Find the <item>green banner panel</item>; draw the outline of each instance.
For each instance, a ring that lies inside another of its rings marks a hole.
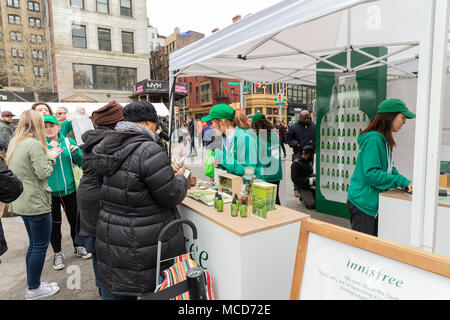
[[[316,131],[316,211],[340,217],[349,218],[346,202],[350,179],[354,169],[359,149],[357,138],[362,130],[366,128],[372,117],[376,114],[379,103],[386,98],[386,89],[387,67],[383,66],[354,73],[341,73],[317,72]],[[352,51],[351,56],[351,66],[355,67],[371,59],[366,56]],[[379,57],[387,54],[387,49],[383,47],[364,48],[362,50],[374,56]],[[333,57],[329,60],[340,65],[346,66],[346,52]],[[324,62],[319,62],[316,68],[335,68]]]

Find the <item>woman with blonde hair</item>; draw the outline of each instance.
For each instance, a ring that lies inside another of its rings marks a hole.
[[[7,157],[7,164],[10,170],[22,181],[24,189],[21,195],[14,201],[10,203],[10,210],[22,217],[29,237],[29,246],[26,258],[26,265],[28,289],[25,293],[25,299],[30,300],[41,299],[53,295],[59,291],[59,286],[55,283],[40,282],[41,275],[45,260],[46,253],[50,240],[52,222],[51,215],[51,195],[47,180],[53,171],[53,167],[62,150],[58,148],[47,149],[43,117],[39,112],[32,110],[26,110],[21,115],[17,128],[8,148]]]

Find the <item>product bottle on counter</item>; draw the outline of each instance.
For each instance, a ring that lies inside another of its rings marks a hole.
[[[219,194],[217,191],[214,197],[214,208],[217,209],[217,202]]]
[[[239,206],[238,202],[239,202],[237,195],[235,194],[232,200],[231,207],[231,216],[233,217],[237,217],[239,212]]]
[[[223,207],[224,205],[223,200],[221,195],[219,195],[217,201],[217,211],[219,212],[223,212]]]
[[[240,215],[242,218],[246,218],[247,216],[247,198],[246,200],[245,198],[241,200],[241,203],[239,208],[240,214]]]

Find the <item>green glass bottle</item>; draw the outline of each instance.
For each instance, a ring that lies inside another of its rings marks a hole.
[[[356,143],[354,143],[353,146],[353,151],[356,151],[357,147],[356,148]]]
[[[339,174],[339,170],[336,170],[336,177],[339,177],[340,173]]]
[[[327,136],[330,136],[330,129],[328,127],[327,132]]]
[[[335,169],[332,169],[332,175],[334,178],[335,174]]]
[[[214,208],[217,209],[217,202],[219,194],[220,193],[216,192],[214,198]]]
[[[337,146],[337,150],[338,150],[342,149],[340,147],[340,143],[338,142]]]
[[[335,156],[333,155],[332,159],[332,163],[335,163]]]
[[[357,122],[360,122],[360,116],[361,115],[357,114],[356,119]]]
[[[327,172],[327,176],[330,176],[330,169],[328,167]]]
[[[219,212],[223,212],[224,205],[223,200],[221,195],[219,195],[217,201],[217,211]]]
[[[345,160],[344,156],[342,156],[341,161],[342,164],[345,164]]]
[[[353,136],[356,136],[356,132],[357,134],[355,127],[353,130]]]
[[[353,113],[352,118],[352,122],[355,122],[355,115]]]
[[[345,173],[345,178],[348,179],[349,178],[349,174],[347,170]]]
[[[349,122],[350,122],[350,114],[347,114],[346,121]]]
[[[345,137],[345,129],[343,129],[342,132],[342,136]]]
[[[239,209],[241,218],[246,218],[247,216],[247,201],[245,198],[241,200],[241,203]]]
[[[324,162],[324,155],[322,153],[321,158],[321,162]]]
[[[322,141],[321,144],[321,148],[324,149],[324,141]]]
[[[353,157],[353,165],[356,165],[356,159],[357,158]]]
[[[350,141],[347,145],[347,150],[350,151],[351,150],[351,146]],[[349,128],[349,130],[350,130],[350,129]],[[350,137],[350,134],[349,135]]]
[[[336,160],[337,164],[340,164],[340,157],[338,156]]]
[[[238,201],[237,194],[235,194],[231,204],[231,216],[233,217],[237,217],[239,212],[239,206]]]
[[[347,136],[349,136],[350,138],[351,134],[351,130],[349,127],[347,131]],[[350,149],[351,148],[347,149],[350,150]]]
[[[324,168],[322,166],[321,171],[321,175],[324,175]]]
[[[324,122],[327,122],[327,116],[325,114],[324,118]]]
[[[337,116],[336,114],[335,121],[335,122],[339,122],[338,114]]]
[[[326,129],[322,128],[322,136],[326,135],[325,134],[325,130]]]
[[[347,157],[347,165],[350,165],[350,159],[351,158]]]
[[[332,134],[332,136],[336,136],[336,131],[337,130],[333,129]]]
[[[345,118],[343,114],[341,116],[341,122],[345,122]]]
[[[335,150],[336,150],[336,144],[334,141],[333,144],[332,149]]]
[[[329,163],[329,155],[327,155],[326,158],[326,162]]]
[[[328,141],[327,146],[328,151],[330,148],[330,143]]]

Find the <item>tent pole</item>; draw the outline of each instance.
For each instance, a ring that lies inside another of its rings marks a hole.
[[[347,62],[346,67],[348,72],[350,72],[352,71],[351,66],[351,53],[352,49],[351,44],[351,8],[347,10],[347,49],[346,47],[347,53]]]
[[[438,0],[436,2],[434,32],[432,59],[432,74],[430,90],[430,108],[429,113],[428,144],[426,170],[426,178],[424,217],[423,238],[423,249],[430,252],[434,252],[436,232],[436,224],[439,182],[440,147],[442,132],[443,108],[445,97],[446,69],[448,36],[449,14],[450,0]]]
[[[175,88],[176,78],[174,74],[175,72],[169,72],[169,146],[168,155],[171,160],[172,142],[172,135],[174,128],[173,129],[174,108],[174,98]]]
[[[431,79],[432,55],[434,24],[434,9],[436,4],[436,0],[432,0],[427,3],[425,18],[425,24],[421,38],[418,68],[418,81],[416,107],[415,139],[413,176],[414,186],[411,211],[410,245],[415,247],[422,248],[423,240],[423,223],[425,200],[426,176],[426,163],[427,159],[426,155],[428,143],[428,135],[424,134],[428,129],[429,106]]]

